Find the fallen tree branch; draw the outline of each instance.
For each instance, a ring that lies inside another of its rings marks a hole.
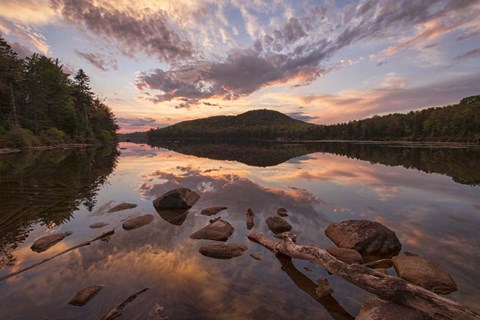
[[[84,242],[69,248],[54,255],[39,262],[17,271],[6,275],[0,278],[0,282],[4,280],[24,272],[47,262],[54,259],[75,249],[89,245],[93,242],[106,238],[114,234],[114,229],[111,230]]]
[[[436,294],[402,279],[377,272],[367,267],[354,264],[350,265],[338,260],[326,251],[313,246],[299,245],[292,241],[288,233],[283,233],[283,239],[279,241],[273,241],[265,237],[264,233],[250,232],[246,236],[252,241],[258,243],[276,253],[281,253],[293,258],[307,260],[322,266],[329,272],[344,279],[384,300],[394,302],[398,304],[423,313],[433,319],[447,319],[480,320],[480,315],[467,307],[459,303]]]
[[[128,297],[128,298],[118,305],[113,309],[104,317],[100,320],[111,320],[117,317],[121,316],[122,313],[126,306],[137,298],[137,296],[149,290],[149,288],[146,288],[142,290]]]

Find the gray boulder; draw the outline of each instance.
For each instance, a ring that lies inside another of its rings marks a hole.
[[[152,222],[154,218],[155,217],[151,214],[148,214],[144,215],[130,218],[123,222],[122,226],[124,230],[131,230],[139,228],[148,224]]]
[[[340,260],[348,264],[361,264],[363,263],[363,259],[361,255],[358,251],[352,249],[333,247],[329,247],[325,249],[327,250],[326,251],[339,260]]]
[[[172,190],[164,194],[158,198],[153,201],[154,208],[158,210],[170,209],[177,210],[188,209],[192,207],[196,203],[200,197],[198,193],[187,188],[180,187]]]
[[[77,292],[76,295],[67,303],[69,304],[77,306],[83,306],[89,302],[93,297],[95,297],[103,287],[104,286],[91,286],[83,289]]]
[[[202,246],[199,248],[199,252],[203,255],[209,257],[219,259],[229,259],[235,257],[242,256],[243,252],[247,250],[247,246],[238,244],[229,244],[217,242],[213,242]]]
[[[412,255],[403,255],[401,256],[397,256],[392,258],[393,265],[399,277],[418,285],[426,289],[439,294],[447,294],[458,290],[456,284],[448,272],[438,264],[420,256]]]
[[[366,220],[349,220],[331,224],[325,229],[325,233],[338,247],[343,248],[353,249],[365,256],[375,256],[375,258],[388,258],[397,255],[401,249],[401,244],[394,232],[381,224],[380,223]]]
[[[38,239],[32,244],[31,249],[31,250],[36,252],[39,253],[45,251],[56,244],[62,240],[66,237],[72,234],[72,232],[63,232],[65,233],[61,233],[45,236]]]
[[[220,219],[214,221],[208,225],[194,233],[189,238],[196,239],[205,239],[209,240],[226,241],[232,234],[235,228],[231,224],[226,221]]]
[[[273,233],[277,234],[289,231],[292,229],[292,226],[284,219],[278,216],[271,216],[266,219],[267,226]]]
[[[212,207],[204,209],[200,212],[200,214],[208,216],[211,216],[216,214],[224,210],[229,209],[226,207]]]
[[[421,313],[413,310],[406,307],[401,306],[392,302],[387,302],[376,297],[372,297],[363,304],[360,311],[359,315],[354,320],[384,320],[388,319],[395,320],[395,319],[402,320],[425,320],[430,319]]]

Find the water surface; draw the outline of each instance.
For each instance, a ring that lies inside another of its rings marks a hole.
[[[339,278],[329,275],[320,267],[307,262],[276,257],[264,248],[246,240],[245,213],[249,207],[255,212],[255,230],[270,234],[263,220],[282,206],[290,212],[286,219],[292,224],[300,243],[311,243],[321,247],[333,245],[322,231],[332,222],[350,219],[368,219],[380,222],[396,232],[405,249],[438,262],[450,272],[457,283],[459,291],[448,296],[480,311],[480,294],[477,268],[480,263],[480,153],[477,149],[353,144],[349,143],[299,144],[244,143],[236,146],[218,143],[169,143],[156,147],[126,143],[119,145],[120,154],[111,149],[57,150],[0,156],[0,277],[34,263],[113,228],[116,232],[107,243],[100,241],[74,251],[19,275],[0,282],[0,319],[99,319],[130,295],[146,287],[151,288],[126,307],[124,319],[298,319],[351,319],[357,315],[361,305],[370,295]],[[229,260],[216,260],[199,255],[198,248],[207,241],[189,239],[189,235],[207,224],[210,217],[200,215],[201,210],[211,206],[225,206],[229,209],[218,214],[236,228],[229,242],[247,245],[249,249],[243,256]],[[178,186],[194,189],[202,196],[180,225],[170,223],[157,214],[152,205],[153,199]],[[35,253],[29,248],[35,239],[43,235],[72,230],[72,235],[43,253]],[[101,284],[105,288],[83,308],[66,304],[81,287]],[[122,219],[151,212],[156,217],[152,223],[137,230],[126,231],[121,228]],[[332,297],[317,300],[311,296],[314,283],[319,276],[327,277],[335,291]],[[122,202],[137,203],[138,208],[107,214],[108,209]],[[102,220],[110,225],[101,229],[89,229],[89,225]],[[252,259],[251,253],[259,254],[262,260]]]

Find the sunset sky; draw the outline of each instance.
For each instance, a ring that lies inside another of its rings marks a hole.
[[[82,67],[91,78],[93,90],[112,108],[123,132],[135,131],[172,124],[180,121],[214,115],[232,115],[254,109],[274,109],[301,120],[321,124],[329,124],[395,112],[404,112],[425,107],[455,103],[465,96],[480,94],[480,0],[453,0],[277,1],[139,0],[0,0],[0,33],[22,57],[38,52],[61,60],[66,71],[73,72]]]

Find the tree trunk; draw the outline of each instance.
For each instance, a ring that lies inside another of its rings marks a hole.
[[[13,86],[11,82],[10,82],[11,100],[12,107],[14,119],[14,123],[17,128],[18,125],[18,121],[16,107],[14,96]]]
[[[282,240],[278,241],[273,241],[266,238],[262,233],[254,232],[250,232],[246,235],[250,240],[260,244],[276,253],[281,253],[294,258],[310,261],[322,266],[330,273],[340,277],[373,294],[384,300],[394,302],[398,304],[423,313],[433,319],[460,319],[467,320],[471,319],[480,320],[480,315],[459,303],[436,294],[416,285],[410,283],[398,277],[391,276],[377,272],[367,267],[355,264],[349,265],[336,259],[326,251],[312,246],[296,244],[292,239],[290,234],[286,233],[282,234]]]

